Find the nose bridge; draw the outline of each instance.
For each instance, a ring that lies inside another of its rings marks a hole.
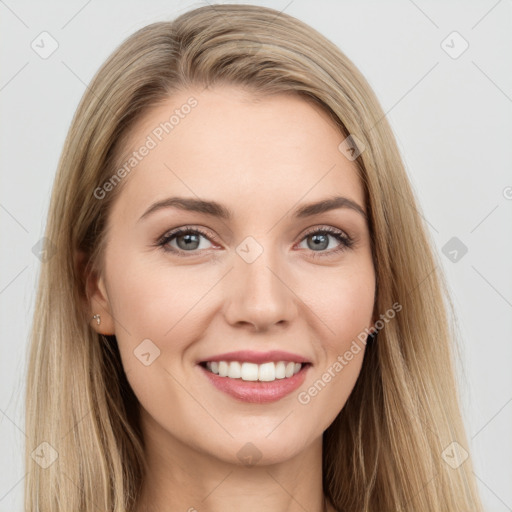
[[[230,273],[230,286],[228,305],[226,315],[230,323],[244,322],[253,324],[259,329],[267,328],[276,323],[291,320],[294,312],[294,295],[286,285],[286,264],[281,261],[280,247],[272,242],[272,235],[256,237],[249,236],[237,246],[233,269]]]

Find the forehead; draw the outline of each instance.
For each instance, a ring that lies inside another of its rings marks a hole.
[[[140,216],[147,205],[170,196],[180,195],[205,199],[213,199],[229,206],[230,210],[243,215],[243,210],[268,209],[281,204],[281,209],[327,196],[342,195],[356,201],[365,209],[363,190],[355,163],[347,159],[337,148],[345,138],[328,114],[318,106],[293,93],[259,97],[235,87],[222,86],[211,90],[188,90],[173,94],[166,102],[147,112],[130,131],[121,165],[131,160],[132,165],[114,209],[126,219],[134,215]]]

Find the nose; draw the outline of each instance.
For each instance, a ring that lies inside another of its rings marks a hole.
[[[297,297],[288,283],[287,274],[284,263],[279,261],[275,255],[275,251],[265,248],[256,260],[249,263],[237,254],[235,257],[234,266],[229,273],[229,277],[225,284],[224,294],[224,314],[227,322],[231,325],[237,327],[243,326],[248,327],[255,331],[263,331],[270,330],[275,326],[283,327],[291,322],[297,316]]]

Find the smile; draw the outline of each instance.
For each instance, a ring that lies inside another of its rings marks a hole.
[[[199,363],[197,366],[216,389],[239,401],[260,404],[275,402],[282,399],[296,390],[304,383],[308,370],[312,365],[308,363],[299,363],[280,361],[260,364],[238,361],[217,361]]]
[[[299,363],[280,361],[276,363],[270,362],[259,364],[249,362],[229,361],[221,361],[217,362],[213,361],[205,363],[206,368],[213,373],[223,377],[234,379],[241,379],[245,381],[254,381],[271,382],[277,379],[284,379],[292,377],[300,371],[303,365]]]

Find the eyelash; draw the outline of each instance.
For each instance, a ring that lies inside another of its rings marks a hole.
[[[305,234],[301,241],[312,235],[321,234],[327,234],[332,236],[341,243],[338,247],[329,251],[311,251],[313,254],[313,258],[333,256],[353,247],[355,241],[346,235],[342,231],[329,227],[322,227],[310,231]],[[172,253],[180,257],[187,257],[193,255],[197,251],[190,251],[190,255],[185,251],[173,248],[169,248],[167,244],[176,237],[186,234],[196,234],[201,235],[210,241],[217,241],[216,237],[209,234],[199,228],[183,227],[165,234],[157,240],[156,245],[167,253]]]

